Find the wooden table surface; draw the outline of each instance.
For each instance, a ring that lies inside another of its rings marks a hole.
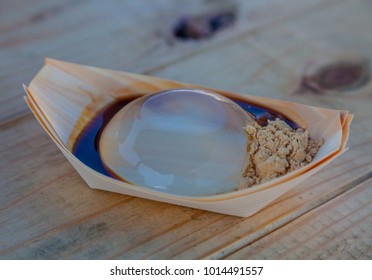
[[[176,1],[166,0],[144,1],[123,1],[1,0],[0,6],[0,259],[275,259],[372,259],[372,86],[370,68],[372,57],[372,0],[244,1]],[[24,103],[21,82],[28,83],[42,66],[45,56],[78,63],[146,74],[243,93],[278,98],[313,105],[350,110],[355,116],[351,129],[348,151],[321,171],[249,218],[240,218],[198,210],[107,192],[89,189],[37,122]],[[188,14],[188,24],[184,31],[198,35],[201,31],[194,16],[199,15],[207,21],[211,14],[225,11],[235,14],[236,20],[232,25],[206,38],[177,39],[172,33],[172,28],[179,19]]]

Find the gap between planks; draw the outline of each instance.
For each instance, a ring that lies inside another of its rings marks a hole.
[[[372,194],[371,189],[372,179],[368,179],[360,184],[334,199],[312,211],[284,227],[274,232],[270,235],[228,256],[226,259],[245,259],[249,258],[256,259],[369,259],[372,257],[370,232],[372,228],[371,204]]]
[[[266,227],[266,230],[261,230],[257,232],[263,234],[264,234],[273,228],[271,225],[272,224],[275,228],[278,223],[275,223],[276,218],[273,223],[271,222],[274,220],[266,221],[265,225],[262,226]],[[356,141],[352,147],[354,150],[355,148],[358,152],[361,145],[362,146],[368,145],[369,141],[361,143],[357,142]],[[367,123],[365,122],[361,122],[359,121],[357,126],[354,127],[354,131],[359,131],[363,130],[363,124]],[[292,214],[285,211],[278,215],[278,220],[284,220],[286,215],[290,215]],[[333,168],[337,167],[336,169],[342,170],[338,167],[348,163],[341,161],[337,164],[337,166],[333,166]],[[349,180],[349,184],[355,184],[355,181],[361,176],[358,176],[356,180],[355,178],[351,183]],[[256,237],[257,239],[257,233],[253,233],[251,239]],[[327,195],[325,196],[319,196],[320,200],[323,200]],[[224,244],[233,244],[236,242],[227,242]],[[55,233],[55,231],[48,231],[48,234],[53,233]],[[347,159],[349,160],[353,160],[355,155],[350,158]],[[207,252],[212,252],[210,251],[203,251],[207,254],[210,254]],[[247,236],[247,232],[241,236]],[[266,226],[270,224],[270,229]],[[296,208],[295,207],[294,212],[296,212]],[[363,157],[367,159],[369,158],[367,157]],[[205,254],[201,254],[202,257]],[[218,248],[215,252],[219,250]],[[364,140],[364,136],[362,139]],[[358,139],[361,140],[361,138]],[[45,236],[42,237],[45,238]],[[358,145],[356,144],[359,143]],[[224,246],[226,245],[221,245]]]
[[[296,212],[284,218],[284,219],[272,224],[273,228],[263,233],[259,232],[252,236],[244,237],[231,244],[227,244],[224,248],[201,257],[203,259],[224,259],[245,247],[250,245],[266,237],[289,224],[300,218],[306,214],[312,211],[338,197],[348,191],[369,180],[372,176],[372,171],[371,171],[357,178],[351,182],[331,193],[323,197],[318,201],[314,204],[311,204],[306,207],[300,209],[300,211],[296,213]]]

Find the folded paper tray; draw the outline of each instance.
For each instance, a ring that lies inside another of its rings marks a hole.
[[[279,100],[239,94],[141,75],[98,68],[69,63],[46,58],[45,64],[28,87],[24,86],[26,94],[25,99],[34,115],[51,138],[77,171],[91,188],[115,192],[205,210],[243,217],[250,216],[321,169],[346,150],[346,145],[352,116],[348,112],[315,107]],[[168,194],[155,191],[144,187],[132,185],[106,176],[90,168],[73,155],[72,151],[74,143],[81,132],[92,118],[103,108],[110,103],[125,96],[152,93],[175,88],[191,88],[208,89],[226,95],[239,98],[274,110],[285,115],[294,120],[303,127],[307,128],[312,136],[323,138],[325,142],[314,159],[309,165],[274,180],[245,189],[228,193],[210,196],[196,197],[188,197]]]

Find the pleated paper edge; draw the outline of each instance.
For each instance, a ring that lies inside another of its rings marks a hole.
[[[269,182],[246,189],[237,191],[234,191],[235,195],[241,194],[250,193],[254,191],[259,191],[268,187],[275,185],[280,184],[300,175],[309,170],[321,162],[326,158],[329,158],[329,154],[332,154],[338,150],[338,147],[330,151],[318,161],[314,161],[308,165],[300,169],[273,180]],[[273,100],[276,102],[284,103],[287,107],[289,103],[290,104],[296,104],[292,102],[288,102],[280,100],[264,98],[253,96],[244,96],[237,94],[229,92],[212,89],[212,90],[227,93],[230,95],[234,95],[241,98],[250,100],[253,99],[253,102],[261,104]],[[62,65],[64,69],[67,67],[72,65],[73,67],[93,69],[102,72],[107,69],[103,69],[94,67],[78,65],[60,61],[47,59],[46,62],[50,62],[54,66],[57,64]],[[147,77],[141,75],[122,72],[111,70],[106,70],[109,72],[113,72],[126,75],[129,75],[136,80],[139,76],[143,79]],[[331,111],[340,113],[340,111],[310,106],[305,105],[301,104],[297,104],[306,108],[307,107],[311,109],[324,111],[329,112]],[[211,196],[206,196],[199,199],[207,199],[218,196],[222,198],[224,196],[230,197],[232,193],[227,193],[225,194],[219,194]],[[172,82],[174,86],[179,84],[177,82],[160,79],[164,83]],[[153,79],[157,80],[157,78],[149,77],[149,79]],[[193,87],[199,87],[194,85],[186,85]],[[184,86],[187,84],[180,83],[180,85]],[[186,197],[188,198],[195,199],[195,197]],[[211,90],[207,88],[203,87],[204,89]]]
[[[202,197],[187,197],[161,193],[156,191],[152,191],[144,187],[132,186],[124,183],[123,188],[128,188],[138,193],[134,196],[145,197],[151,199],[190,207],[239,216],[246,216],[249,211],[245,211],[245,214],[240,213],[227,213],[227,210],[221,212],[216,209],[206,209],[206,204],[217,202],[226,202],[234,200],[238,198],[246,197],[253,194],[267,190],[272,187],[283,188],[283,184],[289,184],[291,180],[302,177],[299,181],[304,180],[322,168],[332,160],[344,152],[345,147],[349,134],[349,128],[352,117],[347,111],[339,111],[340,117],[340,124],[342,128],[342,137],[341,144],[338,150],[334,151],[326,158],[316,164],[307,168],[300,173],[287,177],[283,176],[271,181],[266,184],[258,185],[254,187],[228,193]],[[53,140],[65,155],[76,159],[79,164],[74,166],[80,174],[79,169],[86,169],[90,171],[93,177],[98,176],[109,184],[121,184],[122,182],[105,176],[90,168],[76,158],[67,148],[63,143],[54,129],[33,99],[31,94],[25,85],[25,90],[27,95],[26,100],[35,116],[46,131]],[[246,95],[241,95],[229,92],[228,94],[237,96],[247,100]],[[286,186],[286,192],[290,189],[296,186],[299,182],[293,185],[291,184]],[[108,186],[98,188],[100,189],[112,191],[112,187]],[[196,207],[189,204],[202,203],[203,207]],[[223,91],[202,87],[197,87],[205,89],[225,93]],[[265,205],[266,205],[274,199],[270,199]],[[262,98],[263,101],[268,98]],[[116,190],[113,192],[121,192]],[[280,193],[277,197],[284,193]],[[261,209],[264,205],[258,208]],[[281,100],[279,102],[286,102]],[[303,173],[308,173],[307,175]]]

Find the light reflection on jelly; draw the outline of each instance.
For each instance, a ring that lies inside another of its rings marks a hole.
[[[178,89],[145,96],[134,100],[118,112],[103,130],[99,145],[99,149],[102,160],[108,169],[122,179],[133,184],[172,194],[191,196],[201,196],[232,191],[238,186],[244,166],[245,155],[247,140],[243,129],[245,125],[254,121],[250,114],[229,99],[217,94],[200,90],[184,89]]]

